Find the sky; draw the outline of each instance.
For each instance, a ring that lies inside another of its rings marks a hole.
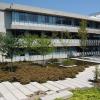
[[[84,15],[90,15],[91,13],[100,12],[100,0],[0,0],[0,2],[2,2],[13,3],[11,2],[15,3],[27,5],[30,5],[36,7],[40,7],[50,9],[63,11],[67,12],[76,13]]]

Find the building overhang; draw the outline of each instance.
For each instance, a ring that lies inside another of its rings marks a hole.
[[[67,12],[53,10],[41,8],[28,6],[24,5],[16,4],[0,3],[0,10],[6,10],[4,11],[9,10],[11,10],[20,11],[34,13],[38,13],[50,15],[58,16],[69,17],[74,18],[87,20],[100,22],[100,20],[98,19],[91,18],[88,16],[81,15],[72,13],[65,13]]]

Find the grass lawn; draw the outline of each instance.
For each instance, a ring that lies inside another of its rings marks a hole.
[[[73,97],[68,100],[100,100],[100,88],[91,88],[89,89],[84,89],[82,90],[83,89],[76,90],[71,91],[73,92]]]

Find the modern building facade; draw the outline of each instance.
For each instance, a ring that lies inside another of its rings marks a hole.
[[[100,55],[100,19],[93,18],[90,16],[86,16],[70,13],[63,12],[61,11],[57,11],[40,8],[33,7],[16,4],[10,4],[0,3],[0,32],[4,33],[8,33],[8,32],[12,33],[16,37],[23,34],[23,35],[28,33],[31,34],[35,34],[40,35],[42,32],[42,34],[46,34],[49,37],[53,36],[52,35],[52,33],[57,32],[60,34],[62,34],[67,31],[71,33],[70,34],[72,38],[67,46],[69,47],[65,50],[59,40],[60,35],[59,35],[51,41],[55,43],[55,51],[51,54],[46,55],[44,59],[48,59],[52,58],[52,54],[53,54],[53,58],[59,58],[74,57],[81,56],[82,52],[81,48],[80,50],[80,45],[81,45],[79,37],[77,37],[77,33],[79,28],[80,22],[83,19],[87,21],[87,29],[89,36],[87,42],[87,46],[85,50],[85,56],[89,56]],[[14,55],[14,60],[28,60],[29,55],[31,55],[32,60],[42,60],[42,57],[38,53],[34,54],[27,52],[29,53],[23,54],[25,55],[20,55],[20,57],[16,55],[15,57]],[[66,42],[70,40],[66,37],[62,40]],[[66,51],[66,55],[65,53]]]

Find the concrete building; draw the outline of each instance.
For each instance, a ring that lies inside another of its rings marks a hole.
[[[90,15],[91,18],[100,19],[100,12],[95,13],[91,14]]]
[[[50,10],[42,8],[39,8],[27,6],[16,4],[10,4],[0,3],[0,32],[5,33],[11,32],[16,37],[22,34],[24,34],[23,35],[27,33],[40,35],[42,33],[46,34],[49,37],[51,37],[52,33],[55,32],[59,32],[59,34],[65,32],[66,30],[71,33],[69,34],[72,36],[72,40],[71,38],[70,41],[68,45],[68,48],[64,51],[63,47],[58,38],[60,37],[58,35],[57,38],[52,39],[52,40],[55,44],[55,50],[53,53],[53,58],[66,58],[67,56],[74,57],[81,56],[82,52],[81,48],[80,47],[80,40],[77,36],[77,34],[79,27],[80,21],[83,19],[87,21],[87,29],[89,36],[87,42],[87,46],[85,50],[85,56],[87,56],[100,55],[100,19],[97,19],[90,16],[85,16],[77,14],[63,12],[61,11]],[[42,59],[41,55],[37,54],[27,53],[25,54],[20,56],[20,57],[16,55],[15,57],[14,55],[14,60],[28,60],[29,55],[31,55],[31,59],[34,60],[42,60]],[[45,56],[45,59],[49,59],[52,58],[52,54],[49,54]],[[66,43],[68,40],[69,39],[65,37],[63,40]],[[66,51],[66,55],[65,53]]]

